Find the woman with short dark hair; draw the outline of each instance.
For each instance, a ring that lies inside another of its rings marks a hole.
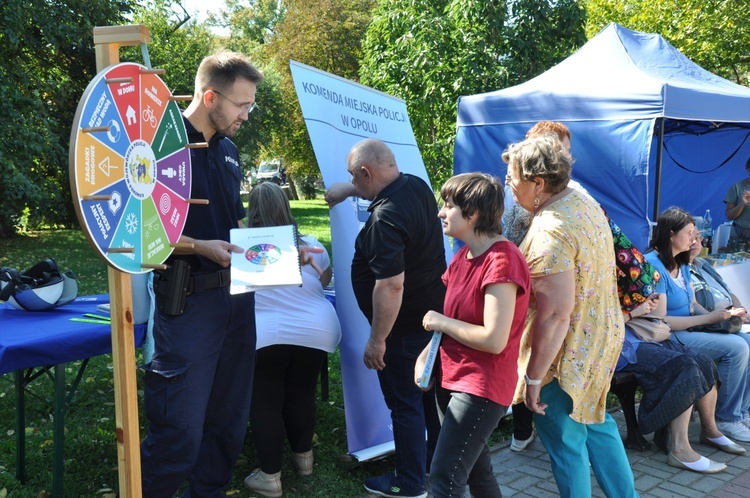
[[[500,221],[503,211],[503,185],[497,178],[481,173],[466,173],[450,178],[440,190],[444,203],[438,216],[442,221],[444,234],[460,240],[465,244],[455,255],[442,278],[447,285],[443,313],[429,311],[423,318],[424,329],[442,332],[439,375],[436,379],[436,394],[441,415],[442,425],[431,465],[429,481],[434,498],[464,497],[467,484],[472,496],[484,498],[501,498],[501,492],[492,468],[487,440],[510,405],[518,376],[517,367],[518,349],[529,298],[529,275],[527,266],[518,248],[503,235]],[[428,344],[415,365],[415,378],[419,386],[429,348]]]

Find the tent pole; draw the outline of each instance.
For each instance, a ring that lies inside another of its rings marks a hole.
[[[653,220],[656,221],[659,215],[660,195],[660,190],[662,166],[664,136],[665,118],[663,117],[658,118],[659,127],[658,146],[656,161],[655,176],[655,182]]]

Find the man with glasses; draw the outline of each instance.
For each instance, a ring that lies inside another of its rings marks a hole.
[[[145,410],[150,424],[147,436],[141,447],[143,497],[172,498],[186,479],[189,484],[185,497],[224,497],[222,490],[230,484],[234,465],[243,445],[249,413],[255,357],[254,293],[229,295],[229,268],[232,252],[243,252],[243,248],[229,243],[229,230],[241,226],[246,214],[240,196],[241,171],[238,152],[231,140],[255,106],[256,86],[264,77],[243,54],[219,52],[204,59],[198,68],[193,99],[183,115],[189,143],[206,143],[206,147],[191,148],[191,198],[208,200],[206,205],[194,204],[189,211],[180,241],[191,248],[177,248],[167,262],[168,269],[155,275],[156,311],[153,319],[154,353],[152,361],[145,365]]]

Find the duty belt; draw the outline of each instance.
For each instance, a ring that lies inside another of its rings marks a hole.
[[[195,292],[199,293],[218,288],[229,286],[231,280],[229,268],[214,272],[202,273],[197,273],[193,274],[189,277],[187,293],[191,294]]]

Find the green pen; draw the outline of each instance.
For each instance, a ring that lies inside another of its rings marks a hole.
[[[111,317],[107,316],[99,315],[91,313],[84,313],[84,317],[97,319],[107,321],[111,321]]]
[[[98,319],[84,318],[74,318],[76,317],[68,319],[71,321],[76,322],[89,323],[107,325],[111,325],[111,322],[108,320],[106,321]]]

